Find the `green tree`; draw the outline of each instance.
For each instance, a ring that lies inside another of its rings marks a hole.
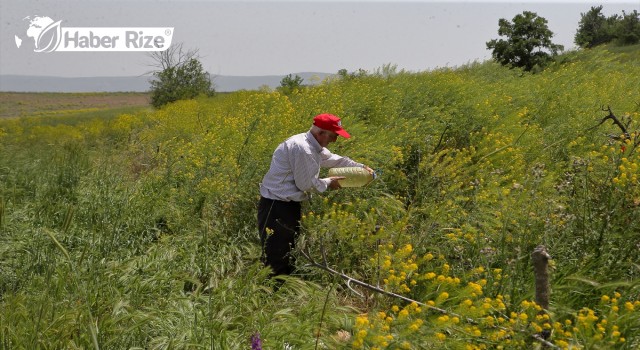
[[[348,80],[358,78],[365,77],[369,74],[368,73],[367,71],[361,68],[360,68],[356,71],[350,73],[348,70],[343,68],[338,71],[337,74],[340,78],[344,80]],[[391,67],[390,64],[389,67]]]
[[[601,11],[604,6],[598,6],[596,7],[591,7],[590,11],[581,14],[581,18],[578,29],[574,38],[574,43],[583,48],[590,48],[605,43],[610,42],[613,38],[613,29],[612,22],[616,20],[615,15],[607,19]]]
[[[200,95],[212,96],[215,91],[213,87],[210,75],[204,70],[197,56],[197,50],[184,52],[182,49],[182,43],[163,51],[151,53],[151,57],[155,60],[154,67],[159,69],[153,72],[154,79],[151,82],[151,103],[154,107],[158,108],[175,101],[194,98]]]
[[[578,29],[574,38],[574,42],[581,47],[586,48],[590,48],[602,44],[612,42],[618,45],[632,45],[640,42],[640,14],[635,10],[630,13],[623,12],[622,16],[615,14],[607,18],[601,13],[602,6],[592,7],[590,11],[582,15]]]
[[[500,63],[512,67],[520,67],[527,71],[531,71],[535,67],[543,67],[556,56],[558,52],[565,48],[561,45],[554,44],[551,40],[553,33],[547,26],[547,20],[533,12],[526,11],[515,16],[511,22],[505,19],[500,19],[499,24],[498,35],[507,37],[505,39],[494,39],[486,43],[488,49],[493,50],[492,55],[495,60]]]
[[[290,73],[280,81],[280,85],[278,89],[280,91],[284,94],[287,95],[291,94],[292,92],[301,88],[302,86],[303,78],[297,75],[296,74],[294,78]]]
[[[640,14],[635,9],[633,12],[628,14],[623,11],[623,14],[615,24],[614,31],[615,36],[617,44],[622,45],[631,45],[635,44],[640,43]]]

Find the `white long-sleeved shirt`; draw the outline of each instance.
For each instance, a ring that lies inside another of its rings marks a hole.
[[[265,198],[284,201],[295,201],[299,202],[309,198],[309,193],[313,191],[322,192],[326,191],[331,182],[329,178],[319,179],[319,172],[321,167],[329,168],[336,167],[363,166],[363,164],[354,161],[347,157],[343,157],[332,153],[326,148],[321,146],[310,131],[292,136],[280,144],[274,152],[269,170],[260,184],[260,194]]]

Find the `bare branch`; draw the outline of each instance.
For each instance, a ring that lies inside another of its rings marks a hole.
[[[362,298],[366,297],[361,293],[357,291],[352,287],[350,283],[351,283],[351,279],[349,279],[346,284],[349,289],[355,294]]]
[[[433,306],[424,303],[380,288],[367,283],[363,282],[351,277],[328,266],[326,260],[322,263],[318,263],[311,256],[307,248],[302,248],[298,250],[308,261],[310,266],[322,269],[345,280],[348,288],[358,295],[363,297],[362,293],[355,291],[351,285],[351,283],[379,293],[422,306],[434,311],[444,314],[457,317],[460,319],[464,319],[467,323],[475,325],[479,324],[476,320],[462,316],[458,314]],[[546,340],[538,334],[534,334],[530,336],[535,340],[548,347],[554,349],[561,349],[561,348]],[[326,259],[326,252],[324,251],[324,247],[321,247],[323,259]],[[503,327],[498,326],[494,328],[505,330],[509,330]],[[525,332],[524,330],[520,330],[520,332]]]
[[[550,348],[557,349],[561,349],[561,348],[550,342],[544,339],[539,335],[538,334],[534,334],[530,336],[532,337],[532,338]]]
[[[439,140],[437,144],[434,148],[432,152],[432,154],[435,154],[437,152],[441,145],[445,135],[451,125],[449,121],[448,121],[445,126],[445,127],[440,136]]]
[[[609,112],[609,114],[602,119],[598,124],[586,130],[588,130],[595,129],[601,125],[606,121],[610,119],[614,122],[613,123],[619,127],[624,135],[625,135],[625,139],[631,138],[627,130],[627,128],[613,113],[609,105],[606,109],[602,105],[601,110],[607,112]]]
[[[445,310],[441,309],[409,298],[392,292],[387,291],[377,287],[353,278],[341,272],[335,270],[325,264],[318,263],[311,257],[308,251],[300,250],[301,254],[308,260],[310,265],[324,270],[330,273],[338,276],[346,280],[348,284],[352,283],[354,284],[379,293],[394,297],[410,303],[414,302],[420,305],[439,312],[445,314],[450,314]],[[461,316],[453,314],[455,316]]]
[[[322,239],[320,241],[320,247],[322,254],[323,261],[323,265],[327,266],[328,265],[328,261],[326,255],[326,249],[325,251]]]
[[[177,67],[194,58],[199,59],[199,49],[192,49],[188,50],[184,49],[183,43],[174,43],[170,47],[163,51],[153,51],[148,53],[147,56],[151,58],[152,62],[147,65],[153,69],[144,75],[150,75],[157,71],[162,71],[169,68]]]

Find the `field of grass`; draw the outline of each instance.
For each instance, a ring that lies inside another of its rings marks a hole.
[[[101,111],[108,111],[117,113],[123,109],[129,109],[149,106],[150,100],[149,94],[145,93],[35,93],[10,92],[0,92],[0,118],[13,117],[44,116],[75,115],[89,115],[94,116],[90,112]]]
[[[569,53],[542,73],[533,75],[489,62],[419,73],[393,72],[330,81],[286,95],[267,91],[246,91],[175,103],[157,111],[137,104],[124,111],[106,108],[130,107],[106,101],[104,108],[77,102],[77,96],[45,94],[35,110],[21,109],[26,103],[5,94],[0,122],[0,349],[75,348],[130,349],[256,349],[345,349],[540,349],[544,338],[551,349],[635,349],[640,347],[640,156],[640,47],[621,50],[595,49]],[[314,115],[324,112],[338,114],[353,137],[330,145],[331,150],[377,168],[380,177],[365,188],[340,190],[318,195],[303,206],[303,234],[297,247],[298,275],[273,281],[259,261],[260,249],[255,216],[259,182],[269,166],[272,151],[286,137],[307,130]],[[543,244],[550,255],[550,305],[545,311],[535,300],[532,251]],[[386,292],[373,291],[314,266],[305,254],[319,264]],[[54,115],[77,107],[81,112]]]

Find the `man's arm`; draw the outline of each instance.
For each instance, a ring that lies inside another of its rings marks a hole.
[[[365,167],[365,165],[361,163],[356,162],[351,159],[350,158],[331,153],[328,149],[324,148],[321,153],[322,160],[320,166],[325,168],[342,167]]]
[[[362,167],[372,174],[374,173],[374,170],[369,167],[368,166],[358,162],[356,162],[347,157],[345,157],[332,153],[325,148],[322,153],[323,157],[323,161],[321,162],[321,166],[330,168],[335,167]],[[326,159],[324,158],[326,155]]]

